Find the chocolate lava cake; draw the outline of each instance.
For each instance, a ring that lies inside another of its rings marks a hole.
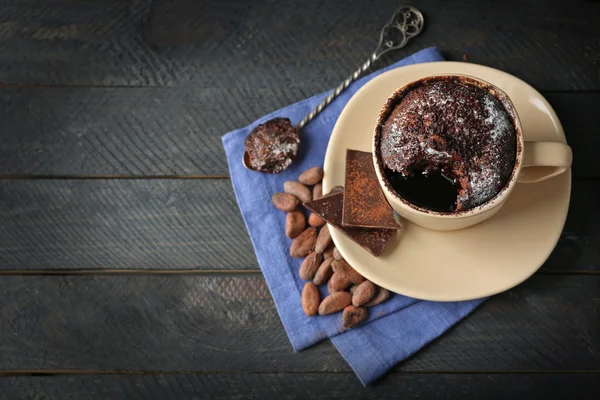
[[[464,211],[481,205],[493,198],[504,188],[512,173],[516,158],[516,134],[513,119],[502,103],[490,92],[459,77],[435,77],[420,81],[401,96],[388,102],[388,109],[382,113],[382,125],[378,127],[379,131],[378,155],[385,169],[398,173],[405,177],[423,174],[440,173],[453,182],[457,192],[454,211]]]

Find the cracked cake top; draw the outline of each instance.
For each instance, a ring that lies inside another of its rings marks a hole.
[[[494,197],[503,189],[511,175],[516,159],[516,132],[511,116],[500,101],[487,90],[456,77],[437,77],[420,81],[413,87],[408,89],[400,99],[388,102],[388,116],[381,128],[379,152],[384,167],[407,176],[418,173],[427,174],[438,171],[454,181],[458,191],[456,211],[468,210],[483,204]]]

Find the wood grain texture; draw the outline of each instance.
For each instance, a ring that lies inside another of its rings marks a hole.
[[[293,92],[308,87],[324,89],[335,86],[372,52],[380,29],[399,5],[395,0],[380,0],[376,6],[366,1],[354,0],[341,3],[322,0],[311,2],[310,6],[299,0],[276,1],[270,0],[253,1],[231,0],[216,2],[199,2],[192,0],[145,0],[85,2],[77,1],[5,0],[0,20],[0,82],[26,84],[153,86],[194,85],[205,87],[285,88]],[[551,90],[600,90],[598,63],[600,28],[595,22],[600,18],[600,5],[596,2],[581,1],[540,3],[536,0],[505,3],[490,1],[474,2],[447,2],[440,0],[421,0],[418,5],[426,16],[426,29],[417,40],[384,61],[396,60],[424,47],[439,46],[449,59],[460,60],[466,52],[471,62],[494,66],[514,74],[542,89]]]
[[[7,399],[36,399],[85,400],[106,399],[117,400],[150,399],[163,400],[238,399],[277,400],[298,399],[318,400],[341,399],[463,399],[499,400],[504,399],[563,399],[567,398],[595,400],[600,389],[600,374],[590,374],[576,375],[560,373],[548,374],[446,374],[437,375],[425,374],[390,374],[370,388],[363,387],[353,374],[266,373],[262,374],[199,374],[126,376],[122,375],[99,375],[83,376],[79,375],[26,377],[22,376],[0,378],[0,397]]]
[[[289,93],[282,89],[251,89],[155,88],[52,88],[0,89],[0,175],[14,174],[61,175],[181,175],[218,175],[229,174],[221,139],[222,134],[247,125],[264,114],[304,98],[308,93]],[[562,121],[568,140],[575,153],[574,176],[585,178],[600,178],[600,165],[597,161],[597,150],[600,146],[600,135],[595,135],[597,106],[600,102],[600,93],[547,93],[548,98]]]
[[[0,180],[0,270],[89,269],[206,269],[225,270],[258,269],[252,246],[236,203],[230,180],[202,180]],[[600,270],[600,211],[597,206],[600,202],[600,186],[596,180],[580,180],[574,182],[569,216],[559,243],[543,269],[549,271]]]
[[[223,372],[327,372],[350,371],[349,367],[328,341],[298,353],[293,353],[262,276],[256,275],[235,277],[161,276],[30,277],[8,276],[0,278],[0,347],[3,353],[0,363],[0,370],[63,369],[138,371]],[[395,371],[488,371],[529,370],[534,371],[597,370],[600,363],[600,310],[598,302],[600,276],[537,275],[515,289],[491,299],[464,321],[399,367]]]
[[[0,180],[0,265],[2,269],[125,268],[169,269],[178,267],[196,269],[238,269],[257,268],[254,252],[242,221],[229,180],[47,180]]]
[[[110,89],[98,88],[0,89],[0,119],[2,126],[0,133],[0,174],[88,175],[92,174],[125,175],[202,175],[229,174],[220,136],[229,131],[246,125],[265,113],[292,102],[282,90],[183,89],[130,88]]]
[[[600,167],[595,156],[600,143],[595,122],[600,96],[600,3],[580,0],[567,3],[530,0],[519,2],[422,0],[418,5],[428,19],[425,32],[405,49],[383,59],[377,69],[427,46],[438,46],[448,60],[463,59],[505,70],[540,88],[556,109],[575,153],[573,197],[568,221],[558,245],[540,273],[518,287],[489,300],[471,316],[401,365],[370,389],[364,389],[328,340],[294,355],[262,275],[258,274],[254,254],[228,180],[57,180],[1,179],[16,175],[60,176],[222,176],[228,173],[220,136],[266,113],[335,86],[371,52],[380,27],[399,4],[395,1],[331,1],[269,0],[247,1],[141,0],[119,1],[45,0],[3,0],[0,13],[0,275],[0,363],[0,398],[38,399],[153,398],[385,398],[390,397],[457,398],[595,398],[600,388],[600,253]],[[21,273],[119,271],[126,269],[149,275],[25,276]],[[160,271],[209,271],[200,274],[152,275]]]

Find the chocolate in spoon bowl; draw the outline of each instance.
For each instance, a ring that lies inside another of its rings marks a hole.
[[[278,173],[290,166],[297,156],[300,143],[300,130],[313,119],[356,79],[369,69],[372,63],[389,51],[404,47],[409,40],[420,33],[424,24],[424,19],[421,13],[415,8],[410,6],[401,8],[395,12],[392,18],[382,29],[377,47],[366,62],[361,65],[355,72],[337,87],[294,128],[288,118],[274,118],[256,127],[248,136],[245,141],[245,151],[243,157],[243,163],[246,168],[256,171],[270,173]]]
[[[279,173],[288,167],[295,159],[298,153],[300,142],[300,130],[292,125],[288,118],[274,118],[256,127],[252,131],[246,138],[244,144],[245,149],[244,158],[244,165],[248,168],[256,171],[268,173]]]

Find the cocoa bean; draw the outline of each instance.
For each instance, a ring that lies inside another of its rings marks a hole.
[[[306,229],[295,238],[290,247],[290,256],[296,258],[300,258],[305,257],[314,251],[315,246],[317,237],[317,231],[315,227],[310,227]]]
[[[328,225],[324,225],[319,232],[315,246],[315,251],[319,253],[323,253],[328,246],[333,243],[332,240],[329,230]]]
[[[272,202],[275,207],[280,210],[289,212],[294,210],[298,206],[300,202],[298,198],[291,194],[287,193],[275,193],[272,197]]]
[[[330,279],[331,286],[333,290],[337,291],[346,289],[347,288],[351,285],[351,282],[345,278],[345,277],[340,274],[339,274],[334,271],[333,275]]]
[[[309,188],[302,184],[298,182],[294,181],[286,181],[284,184],[284,192],[292,195],[298,198],[302,203],[307,202],[312,200],[312,194]]]
[[[348,291],[352,294],[354,294],[359,285],[353,284],[348,288]]]
[[[311,213],[309,217],[308,222],[310,226],[319,227],[325,225],[326,221],[318,215],[314,213]]]
[[[332,263],[333,259],[325,259],[321,264],[315,274],[312,282],[316,285],[320,285],[326,282],[330,279],[333,274]]]
[[[312,200],[316,200],[322,197],[322,183],[317,183],[313,188],[313,196]]]
[[[288,213],[286,217],[286,236],[292,239],[297,237],[306,227],[306,218],[302,212],[297,210]]]
[[[342,310],[351,303],[351,297],[350,293],[344,292],[336,292],[331,294],[324,299],[319,306],[318,311],[319,315],[326,315],[334,313]]]
[[[361,306],[369,302],[374,296],[376,292],[376,286],[370,281],[367,280],[362,283],[358,285],[353,293],[352,302],[355,307]]]
[[[328,194],[332,194],[337,193],[344,192],[344,187],[340,185],[337,185],[332,188]]]
[[[367,307],[357,307],[353,305],[348,305],[350,306],[345,307],[342,314],[342,325],[346,328],[351,328],[356,326],[367,319],[369,314]]]
[[[391,293],[386,289],[379,287],[377,287],[376,293],[372,299],[364,305],[367,307],[371,307],[379,304],[387,300],[391,295]]]
[[[322,180],[324,173],[323,169],[319,166],[315,166],[303,172],[298,178],[299,182],[305,185],[314,185],[318,183]]]
[[[343,277],[350,282],[355,284],[359,284],[365,281],[365,278],[361,275],[355,270],[344,260],[335,260],[333,263],[334,272],[339,274]]]
[[[334,248],[333,256],[335,260],[343,260],[343,257],[337,248]]]
[[[299,270],[299,275],[301,279],[309,281],[313,279],[322,261],[322,253],[312,252],[303,261]]]
[[[328,259],[333,258],[333,252],[335,247],[331,245],[323,252],[323,255],[324,259]]]
[[[331,294],[337,292],[343,291],[343,289],[334,289],[331,284],[332,284],[332,280],[330,278],[327,284],[327,288],[329,293]]]
[[[302,293],[302,306],[304,313],[308,316],[312,316],[317,314],[320,303],[320,294],[318,288],[311,282],[307,282],[304,287]]]

